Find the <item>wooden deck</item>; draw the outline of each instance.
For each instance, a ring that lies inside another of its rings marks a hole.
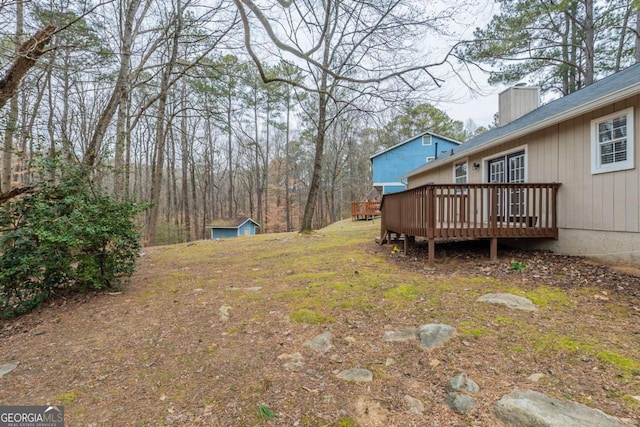
[[[385,195],[381,203],[381,244],[388,240],[392,234],[404,236],[405,254],[408,248],[409,241],[418,236],[428,239],[429,247],[429,263],[434,262],[435,239],[470,238],[491,238],[490,255],[493,260],[497,257],[497,238],[558,238],[557,217],[557,194],[560,183],[528,183],[516,184],[498,183],[496,184],[430,184],[401,192]]]
[[[360,201],[358,202],[351,202],[351,212],[352,220],[366,220],[373,219],[377,216],[380,216],[380,201]]]

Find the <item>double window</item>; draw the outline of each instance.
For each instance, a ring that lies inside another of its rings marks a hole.
[[[522,183],[526,182],[526,155],[525,151],[519,151],[488,160],[488,183]],[[526,191],[518,188],[509,188],[498,192],[497,207],[500,218],[510,218],[520,215],[526,211]]]
[[[465,160],[464,162],[456,163],[454,166],[454,182],[457,184],[466,184],[468,175],[467,170],[467,163]]]
[[[591,121],[591,170],[592,174],[596,174],[629,169],[634,167],[633,155],[634,144],[633,131],[633,107],[620,112],[596,119]]]

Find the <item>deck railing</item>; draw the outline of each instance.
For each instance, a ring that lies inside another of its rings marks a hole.
[[[381,203],[381,236],[383,240],[390,233],[402,234],[406,237],[420,236],[430,239],[430,247],[434,239],[445,238],[558,238],[557,217],[557,194],[560,183],[486,183],[484,184],[429,184],[402,192],[385,195]],[[498,245],[492,240],[492,257],[494,252],[493,245]]]
[[[371,219],[375,217],[380,215],[380,201],[361,201],[357,202],[351,202],[351,212],[352,220]]]

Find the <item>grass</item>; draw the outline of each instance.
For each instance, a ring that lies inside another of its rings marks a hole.
[[[0,389],[0,401],[17,401],[26,394],[67,405],[71,425],[88,425],[94,419],[111,418],[112,425],[123,425],[133,419],[141,425],[163,424],[148,414],[190,413],[203,419],[202,425],[283,425],[297,421],[299,426],[352,427],[365,424],[352,411],[354,398],[364,393],[384,402],[413,393],[441,393],[445,379],[465,370],[482,386],[486,401],[497,401],[506,384],[521,384],[533,372],[552,372],[536,385],[540,391],[560,395],[568,385],[605,411],[612,407],[630,416],[640,417],[640,406],[634,397],[640,387],[640,346],[630,303],[613,297],[607,303],[595,302],[591,296],[600,290],[568,290],[521,278],[534,272],[530,266],[508,276],[482,277],[484,272],[448,274],[455,260],[438,259],[434,268],[426,268],[426,260],[413,260],[390,254],[392,246],[378,247],[373,243],[378,223],[342,221],[313,234],[286,233],[152,248],[124,295],[97,298],[93,304],[55,311],[40,324],[47,326],[46,338],[23,333],[0,347],[5,357],[19,359],[28,367],[47,362],[47,370],[30,370],[14,382],[11,374],[2,380],[8,384]],[[445,323],[455,327],[458,335],[443,348],[425,352],[415,342],[385,343],[379,340],[385,330],[419,326],[426,323]],[[541,310],[533,314],[475,302],[479,295],[490,292],[509,292],[530,298]],[[337,381],[333,372],[351,366],[368,366],[376,375],[367,388]],[[327,356],[313,356],[302,343],[328,329],[334,336],[334,346]],[[301,351],[305,368],[297,372],[286,371],[279,356]],[[479,419],[492,419],[490,406],[479,408]],[[221,319],[218,310],[223,304],[230,307],[228,319]],[[84,377],[88,384],[67,388]],[[404,425],[391,417],[388,424]],[[52,352],[50,348],[65,348],[64,352]],[[261,285],[259,292],[246,290]],[[386,367],[388,357],[395,362]],[[428,366],[435,359],[440,365]]]
[[[319,324],[332,323],[336,320],[330,317],[320,314],[308,309],[298,309],[290,314],[290,319],[294,322],[298,323],[313,324]]]

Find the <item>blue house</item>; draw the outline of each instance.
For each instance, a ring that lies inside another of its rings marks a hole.
[[[450,152],[462,143],[428,131],[395,145],[370,157],[372,168],[373,185],[382,195],[395,192],[406,190],[406,182],[401,181],[401,177],[432,160],[437,159],[442,152]]]
[[[214,220],[210,225],[205,227],[205,229],[210,229],[211,233],[211,238],[212,240],[242,236],[251,236],[256,234],[256,229],[261,226],[251,218],[243,217],[239,217],[235,218]]]

